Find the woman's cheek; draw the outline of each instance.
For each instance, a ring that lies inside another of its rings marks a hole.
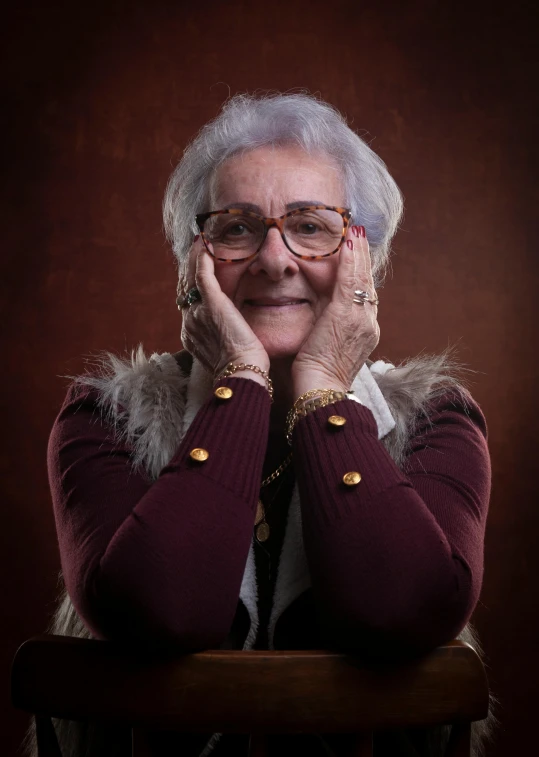
[[[237,305],[237,299],[239,294],[244,300],[248,295],[248,288],[249,280],[242,279],[247,270],[248,264],[222,264],[215,267],[215,275],[222,291]]]
[[[309,282],[312,289],[316,296],[316,306],[315,311],[318,318],[331,300],[335,282],[337,269],[336,266],[328,262],[323,269],[312,271]],[[311,263],[311,265],[316,265],[316,263]]]

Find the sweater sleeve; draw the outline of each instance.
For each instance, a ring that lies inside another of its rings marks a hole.
[[[232,377],[222,382],[233,390],[233,397],[224,401],[212,396],[200,409],[172,459],[154,482],[132,468],[132,449],[113,438],[111,427],[101,419],[95,391],[72,386],[51,432],[48,450],[48,469],[64,579],[73,604],[93,634],[98,638],[151,639],[172,643],[187,650],[215,648],[226,638],[235,614],[253,528],[256,504],[268,436],[270,403],[267,391],[253,380]],[[189,456],[192,448],[202,448],[210,452],[206,462],[196,462]]]
[[[343,650],[383,655],[421,654],[456,637],[469,619],[478,600],[483,576],[483,546],[491,477],[485,418],[471,398],[466,407],[453,397],[446,396],[438,400],[418,426],[402,470],[398,468],[377,436],[377,425],[371,412],[364,406],[345,400],[317,410],[299,421],[293,436],[294,453],[299,480],[305,547],[319,619],[328,644]],[[362,479],[355,487],[343,484],[344,473],[358,471]],[[334,413],[347,419],[339,428],[327,422]]]

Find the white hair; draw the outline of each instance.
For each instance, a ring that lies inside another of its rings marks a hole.
[[[226,102],[217,117],[206,124],[185,150],[182,158],[169,179],[163,202],[164,229],[179,264],[186,255],[198,230],[195,221],[195,214],[215,209],[209,207],[211,181],[217,168],[232,155],[265,146],[300,145],[307,153],[325,153],[341,169],[346,205],[352,212],[352,222],[365,227],[370,248],[375,285],[380,285],[389,258],[391,242],[403,212],[403,201],[401,193],[382,160],[347,124],[344,118],[334,107],[307,94],[278,94],[264,95],[237,94]]]

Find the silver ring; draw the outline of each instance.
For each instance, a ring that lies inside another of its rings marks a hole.
[[[367,302],[374,305],[378,305],[379,301],[376,296],[371,300],[367,291],[361,290],[355,290],[354,295],[353,302],[358,304],[363,305]]]
[[[195,303],[203,300],[199,291],[196,287],[192,287],[188,292],[186,296],[178,296],[176,300],[177,305],[179,310],[185,307],[189,307]]]

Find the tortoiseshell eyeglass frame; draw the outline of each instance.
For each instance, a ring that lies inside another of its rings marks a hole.
[[[278,229],[287,248],[293,255],[303,260],[314,261],[328,257],[338,252],[345,238],[351,217],[351,210],[343,207],[320,205],[308,205],[290,211],[279,217],[264,217],[254,212],[238,208],[231,208],[224,210],[213,211],[196,215],[196,222],[199,228],[206,249],[217,261],[225,263],[243,263],[252,259],[258,254],[266,239],[269,229],[274,227]],[[288,217],[310,210],[330,210],[338,212],[343,217],[343,232],[338,245],[333,251],[319,255],[302,255],[291,249],[284,233],[284,223]],[[263,222],[265,226],[265,231],[258,249],[247,257],[230,259],[217,257],[210,251],[204,232],[204,224],[210,217],[219,214],[241,215],[257,219]]]

